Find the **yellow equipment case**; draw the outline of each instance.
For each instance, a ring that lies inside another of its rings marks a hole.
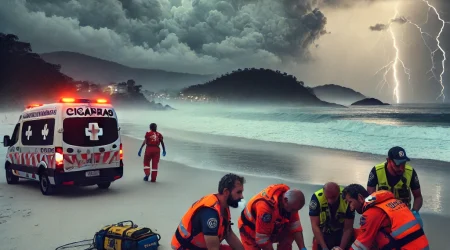
[[[154,232],[150,228],[144,227],[139,227],[131,221],[123,221],[116,224],[110,225],[104,227],[98,232],[96,234],[94,242],[96,249],[101,250],[155,250],[159,247],[160,235]],[[132,225],[125,225],[126,222],[130,222]]]

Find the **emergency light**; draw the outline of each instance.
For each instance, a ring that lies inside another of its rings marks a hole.
[[[82,98],[77,98],[77,99],[69,97],[64,97],[59,100],[60,103],[95,103],[104,104],[108,103],[108,100],[102,98],[94,100],[90,99]]]
[[[26,109],[30,109],[31,108],[43,106],[43,104],[30,104],[32,105],[28,105],[26,108]]]

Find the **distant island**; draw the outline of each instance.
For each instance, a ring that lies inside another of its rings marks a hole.
[[[344,87],[339,85],[331,84],[324,85],[318,86],[312,88],[315,95],[320,99],[327,102],[335,103],[348,106],[357,101],[367,98],[367,97],[360,93],[350,88]]]
[[[298,81],[296,77],[283,72],[266,69],[246,68],[236,70],[230,73],[225,74],[211,81],[201,84],[191,86],[184,89],[180,92],[180,97],[191,98],[196,98],[214,100],[221,103],[241,103],[269,105],[273,104],[303,106],[317,106],[340,107],[342,106],[320,100],[314,93],[312,89],[304,86],[304,82]]]
[[[143,85],[147,90],[158,91],[162,89],[179,89],[187,87],[191,85],[203,83],[216,77],[212,75],[202,75],[174,72],[170,72],[161,70],[151,69],[131,68],[118,63],[94,57],[79,53],[64,51],[53,52],[40,54],[41,58],[50,63],[61,65],[61,72],[79,81],[91,81],[99,83],[120,82],[125,81],[128,79],[133,79]]]
[[[95,90],[97,85],[90,82],[82,81],[77,81],[70,77],[60,72],[61,66],[47,62],[41,58],[38,54],[32,52],[31,44],[20,41],[16,35],[0,33],[0,107],[4,110],[21,110],[31,103],[49,103],[57,101],[64,95],[69,95],[81,97],[85,96],[93,95],[100,93],[105,95],[104,91]],[[134,88],[134,81],[132,81],[131,88],[135,90],[125,94],[111,93],[108,97],[111,101],[113,105],[131,105],[138,104],[149,109],[161,110],[162,109],[173,109],[168,107],[148,101],[140,91],[140,88]],[[91,90],[85,92],[81,91],[86,87]]]
[[[355,102],[350,105],[355,106],[368,106],[385,105],[389,105],[391,104],[381,102],[380,100],[373,98],[365,98],[365,99]]]

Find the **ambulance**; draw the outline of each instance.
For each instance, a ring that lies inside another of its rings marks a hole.
[[[48,104],[39,104],[29,105],[21,114],[11,136],[5,134],[3,143],[7,150],[5,165],[7,184],[18,184],[20,178],[38,181],[43,195],[50,195],[60,186],[68,186],[72,185],[83,186],[97,185],[101,189],[108,189],[112,182],[123,177],[123,155],[119,124],[115,109],[106,99],[89,99],[61,98],[59,102]]]

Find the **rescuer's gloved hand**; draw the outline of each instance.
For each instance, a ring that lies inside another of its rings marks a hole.
[[[420,215],[418,211],[413,210],[412,212],[414,215],[416,219],[419,223],[422,229],[423,227],[423,222]]]

